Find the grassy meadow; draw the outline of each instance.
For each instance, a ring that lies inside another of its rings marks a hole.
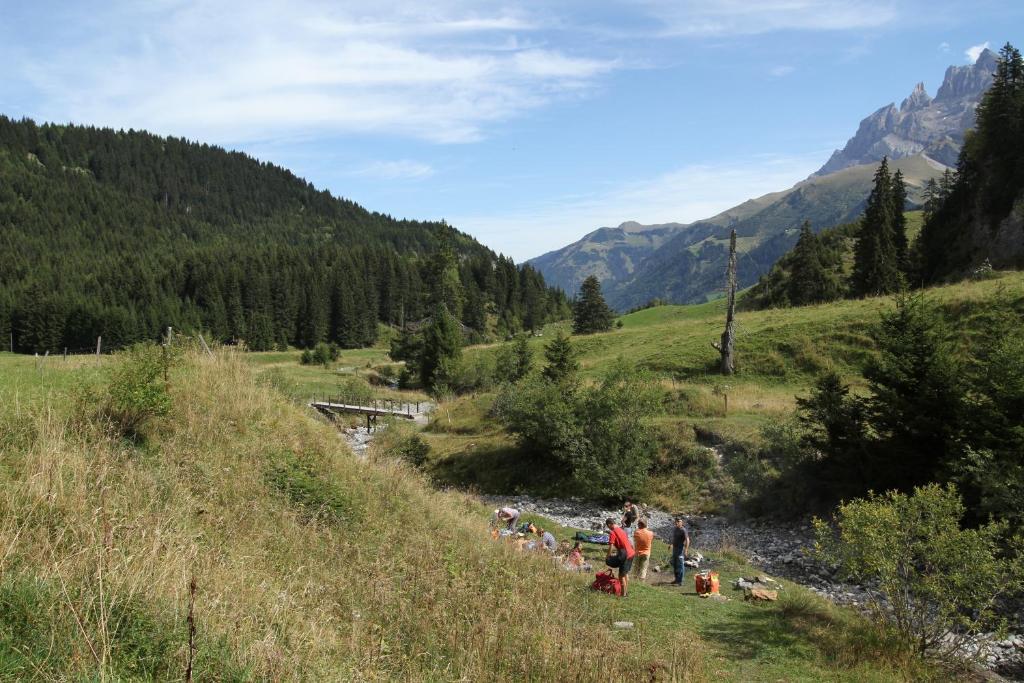
[[[109,428],[82,397],[103,395],[107,374],[121,359],[76,359],[38,371],[30,357],[0,356],[0,680],[179,680],[191,660],[196,680],[608,681],[626,676],[656,681],[753,680],[885,681],[929,678],[938,674],[892,654],[874,629],[851,613],[827,605],[789,583],[780,602],[762,606],[745,603],[727,588],[728,603],[700,600],[691,591],[639,585],[623,601],[587,590],[591,577],[570,574],[535,554],[520,554],[487,538],[487,510],[464,493],[435,491],[421,474],[385,456],[386,438],[368,461],[355,460],[332,427],[294,404],[240,354],[224,349],[211,358],[190,352],[169,372],[169,414],[151,419],[130,439]],[[754,571],[727,549],[712,555],[725,582]],[[632,631],[611,629],[617,619],[635,622]],[[195,621],[193,656],[189,644],[189,614]],[[548,525],[562,539],[573,532]]]
[[[720,336],[724,318],[724,301],[718,300],[698,305],[653,307],[620,317],[623,326],[607,333],[572,338],[585,382],[594,381],[619,358],[651,372],[666,392],[662,411],[653,421],[664,441],[677,450],[695,451],[712,444],[745,448],[758,446],[764,427],[791,418],[796,407],[796,397],[808,394],[817,376],[835,370],[858,391],[865,385],[860,373],[874,351],[870,331],[882,313],[894,309],[893,297],[879,297],[806,307],[740,312],[737,318],[737,374],[727,379],[717,373],[718,354],[709,344]],[[531,493],[541,495],[573,495],[572,488],[525,462],[513,438],[488,415],[495,390],[483,390],[441,402],[423,435],[432,449],[425,470],[436,484],[491,493]],[[388,359],[385,347],[344,351],[334,368],[299,365],[299,351],[245,354],[261,378],[302,404],[313,394],[342,393],[351,382],[374,381],[383,366],[399,367]],[[963,341],[983,328],[1001,306],[1024,310],[1024,273],[996,273],[992,278],[929,289],[924,296],[938,304],[950,323],[951,333]],[[661,472],[649,478],[642,496],[647,502],[671,509],[699,512],[725,512],[730,506],[729,494],[679,473]],[[549,325],[529,341],[537,366],[543,363],[543,347],[558,331],[569,332],[568,322]],[[378,385],[367,388],[374,396],[416,401],[427,398],[419,392],[394,391]],[[466,348],[463,355],[470,363],[498,353],[499,343]]]
[[[660,306],[621,316],[622,327],[607,333],[572,338],[585,380],[594,381],[619,358],[651,372],[665,389],[665,403],[654,425],[682,448],[697,448],[701,443],[757,446],[764,426],[790,418],[796,407],[796,396],[807,395],[817,376],[826,371],[836,371],[858,391],[864,384],[861,372],[874,350],[870,332],[882,313],[894,309],[893,297],[879,297],[813,306],[738,313],[737,318],[737,374],[727,379],[717,373],[718,354],[710,345],[719,338],[724,322],[724,301],[688,306]],[[527,492],[550,495],[573,493],[558,482],[553,482],[523,466],[514,440],[487,416],[493,393],[454,398],[449,404],[440,406],[425,434],[433,450],[427,469],[437,481],[494,493]],[[983,329],[1002,306],[1024,311],[1024,274],[1014,272],[927,290],[925,297],[938,305],[950,324],[951,333],[962,342]],[[725,499],[684,476],[660,474],[650,478],[644,494],[645,500],[668,508],[695,511],[722,511]],[[543,347],[559,330],[569,332],[568,323],[550,325],[530,341],[536,363],[543,363]],[[467,349],[466,356],[496,353],[496,345]]]

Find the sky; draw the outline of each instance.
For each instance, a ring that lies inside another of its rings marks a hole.
[[[519,262],[571,243],[596,228],[633,220],[645,223],[688,222],[713,215],[752,197],[787,188],[816,170],[855,132],[860,119],[883,105],[900,102],[920,80],[934,96],[948,65],[971,63],[983,47],[1024,42],[1024,3],[1007,0],[619,0],[491,2],[388,0],[337,3],[318,0],[156,0],[100,3],[0,0],[0,113],[17,118],[141,129],[224,146],[288,168],[318,186],[395,217],[445,220]]]

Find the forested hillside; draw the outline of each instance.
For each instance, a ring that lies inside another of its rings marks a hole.
[[[0,117],[0,338],[21,352],[90,348],[102,335],[104,348],[115,348],[141,339],[157,337],[165,326],[204,330],[220,341],[243,341],[253,350],[330,341],[350,348],[374,342],[380,323],[396,325],[426,316],[423,280],[429,276],[430,254],[449,246],[457,255],[464,304],[460,315],[472,338],[503,334],[567,315],[565,296],[545,285],[542,275],[529,266],[519,267],[444,223],[398,220],[319,190],[284,169],[221,148],[146,133],[75,126],[42,125]]]
[[[1008,43],[1001,51],[992,86],[978,108],[976,129],[969,135],[959,157],[956,173],[952,181],[930,187],[930,200],[925,208],[927,216],[920,242],[921,277],[926,282],[936,282],[959,277],[988,262],[994,267],[1024,267],[1024,61],[1019,50]]]

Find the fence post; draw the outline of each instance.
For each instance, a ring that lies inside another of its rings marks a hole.
[[[98,336],[97,340],[96,353],[97,361],[99,358],[101,353],[102,341],[102,336]]]

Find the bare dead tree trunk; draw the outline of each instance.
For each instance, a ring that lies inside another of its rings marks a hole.
[[[734,371],[735,303],[737,282],[736,275],[737,260],[736,255],[736,232],[732,229],[730,237],[730,247],[727,271],[727,315],[725,329],[722,334],[720,343],[712,342],[712,346],[721,354],[721,372],[725,375],[731,375]]]

